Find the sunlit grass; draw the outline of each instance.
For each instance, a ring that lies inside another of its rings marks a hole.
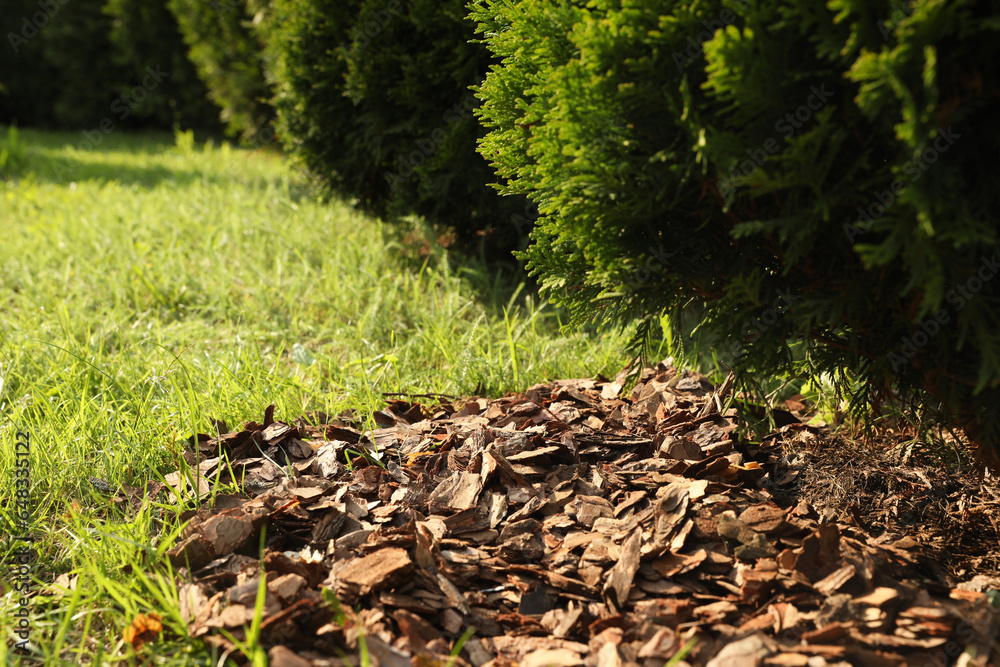
[[[109,135],[89,150],[79,134],[20,131],[23,157],[20,175],[0,184],[0,416],[0,495],[6,535],[14,529],[12,503],[15,432],[31,435],[33,534],[38,540],[33,575],[47,585],[61,572],[81,576],[77,590],[62,595],[48,591],[36,600],[33,641],[53,664],[122,659],[121,632],[133,612],[151,610],[172,619],[168,595],[149,592],[167,575],[160,565],[164,536],[176,528],[176,512],[160,508],[167,533],[158,529],[152,510],[131,519],[114,518],[86,477],[136,486],[176,467],[183,441],[194,432],[208,432],[212,417],[234,425],[261,417],[267,404],[275,403],[277,418],[291,419],[309,410],[370,412],[383,405],[382,391],[496,395],[551,378],[613,373],[622,366],[624,336],[560,331],[559,315],[506,279],[498,280],[443,253],[432,253],[420,267],[392,233],[343,203],[319,201],[276,153],[194,143],[189,137]],[[0,607],[0,627],[8,628],[15,601],[7,585]],[[187,662],[204,650],[194,644]]]

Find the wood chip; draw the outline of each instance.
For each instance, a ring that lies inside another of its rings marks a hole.
[[[997,627],[995,559],[985,546],[975,561],[945,558],[953,538],[993,544],[1000,500],[988,490],[972,493],[947,471],[868,465],[850,442],[792,420],[757,442],[741,436],[737,412],[721,410],[708,380],[663,364],[641,370],[634,391],[624,392],[626,376],[539,384],[501,399],[444,399],[433,405],[394,399],[374,417],[380,428],[360,432],[367,415],[311,416],[285,422],[275,419],[273,407],[238,431],[190,438],[185,456],[197,470],[205,505],[184,515],[188,526],[167,554],[182,578],[178,604],[189,633],[221,652],[239,650],[222,631],[238,638],[253,616],[261,576],[267,580],[261,627],[271,665],[340,664],[329,655],[355,656],[363,632],[372,663],[397,667],[447,664],[501,667],[517,664],[611,667],[667,663],[693,638],[696,646],[686,659],[691,665],[816,665],[991,664]],[[834,485],[847,473],[869,476],[850,487],[854,504],[831,507],[824,496],[799,494],[818,475]],[[241,495],[207,496],[208,479],[246,488]],[[934,532],[921,523],[952,511],[950,528]],[[184,498],[194,493],[178,472],[167,478]],[[457,639],[471,626],[477,631],[453,659]],[[257,550],[264,529],[268,539],[262,569]],[[148,629],[141,618],[131,633],[137,642]],[[818,469],[822,457],[851,464]],[[380,466],[349,452],[367,452]],[[340,603],[338,614],[328,602],[332,593]]]

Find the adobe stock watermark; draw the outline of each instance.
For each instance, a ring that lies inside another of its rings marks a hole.
[[[525,227],[532,228],[540,215],[539,206],[533,201],[529,199],[523,211],[523,215],[515,213],[510,216],[510,223],[515,226],[518,235],[523,235]]]
[[[237,11],[242,14],[246,5],[245,4],[245,0],[212,0],[211,6],[217,14],[221,16],[224,14],[223,9]]]
[[[692,62],[703,55],[704,51],[703,44],[714,36],[715,32],[735,22],[738,15],[728,8],[721,11],[717,19],[705,20],[701,24],[706,28],[694,37],[689,36],[687,40],[688,44],[683,52],[673,52],[673,61],[679,72],[683,73],[684,69]],[[738,0],[744,10],[750,6],[749,0]]]
[[[273,123],[267,123],[256,130],[253,135],[246,140],[246,147],[252,149],[257,149],[262,148],[274,142],[278,139],[277,131]]]
[[[910,335],[900,338],[900,347],[895,351],[889,353],[888,359],[894,372],[909,362],[918,354],[919,350],[929,344],[951,320],[952,316],[946,308],[941,308],[917,324],[919,329]],[[981,291],[986,283],[992,280],[1000,270],[1000,262],[996,253],[991,258],[983,257],[977,271],[963,283],[948,292],[945,298],[946,302],[952,306],[956,314]]]
[[[907,181],[899,179],[894,180],[887,191],[873,191],[874,200],[866,206],[857,207],[858,217],[856,223],[844,223],[843,228],[851,244],[859,236],[864,235],[870,228],[898,199],[903,192],[936,162],[954,143],[961,135],[953,131],[951,124],[948,127],[940,131],[932,144],[919,153],[916,157],[906,162],[902,167],[903,174],[909,177]]]
[[[37,4],[40,10],[29,17],[25,15],[21,17],[21,24],[19,33],[7,32],[7,39],[14,53],[17,54],[22,46],[39,34],[39,33],[59,11],[61,7],[67,4],[71,0],[38,0]]]
[[[945,667],[950,664],[958,664],[953,661],[961,656],[972,645],[980,639],[993,640],[995,646],[994,625],[998,620],[989,618],[1000,613],[1000,607],[996,591],[988,591],[975,605],[984,611],[963,616],[960,623],[956,626],[945,643],[928,652],[923,667]]]
[[[775,298],[749,322],[743,326],[740,337],[735,339],[729,335],[711,348],[719,353],[723,359],[739,361],[744,355],[748,346],[756,342],[768,331],[778,325],[792,305],[802,297],[798,294],[793,294],[789,286],[783,289],[774,288]]]
[[[907,3],[903,2],[894,3],[890,11],[890,16],[888,20],[881,20],[877,21],[877,26],[884,41],[888,42],[891,31],[905,19],[912,15],[914,7]]]
[[[144,100],[148,94],[171,74],[160,69],[160,65],[146,67],[146,74],[139,85],[134,86],[129,92],[121,95],[111,103],[110,109],[119,121],[124,121],[131,113],[133,108]],[[107,116],[100,121],[95,129],[81,131],[84,139],[74,147],[78,150],[85,150],[92,149],[102,143],[106,135],[113,133],[116,129],[116,122],[111,116]],[[56,161],[55,166],[55,174],[57,178],[61,178],[68,172],[73,171],[66,163]]]
[[[425,163],[448,137],[447,128],[471,115],[478,104],[478,100],[470,93],[443,113],[442,118],[446,125],[437,127],[431,131],[428,137],[414,141],[414,149],[404,155],[399,156],[396,161],[396,168],[394,172],[384,172],[383,176],[389,184],[391,191],[395,192],[400,182],[406,180],[413,174],[415,169]]]
[[[599,138],[589,145],[590,149],[595,152],[606,149],[611,146],[617,146],[628,140],[621,136],[621,131],[628,126],[624,121],[619,119],[614,122],[614,131],[610,129],[604,131]],[[526,204],[523,214],[513,213],[509,219],[511,224],[515,226],[518,234],[523,235],[524,229],[533,227],[540,215],[538,204],[530,200]],[[673,252],[664,256],[669,257]]]
[[[29,609],[32,584],[31,573],[34,550],[31,546],[35,540],[30,531],[33,520],[34,509],[31,499],[30,438],[27,433],[18,431],[16,435],[15,450],[13,506],[14,530],[5,538],[18,548],[11,549],[13,560],[8,580],[12,585],[12,596],[17,608],[13,614],[15,621],[11,632],[20,640],[14,643],[15,648],[21,650],[29,650],[31,635],[30,613]]]
[[[119,121],[123,121],[130,115],[133,108],[147,97],[148,93],[155,89],[163,80],[169,76],[169,72],[161,71],[160,66],[156,64],[155,68],[151,66],[146,68],[146,75],[142,80],[141,84],[133,87],[128,93],[121,95],[112,102],[110,109],[115,115]],[[111,134],[116,128],[114,120],[110,117],[105,117],[98,124],[97,129],[81,131],[85,140],[77,148],[86,147],[91,148],[100,144],[103,140],[105,135]]]
[[[636,269],[632,270],[630,277],[631,281],[624,293],[631,294],[638,292],[641,286],[651,281],[655,274],[662,271],[667,265],[667,261],[678,253],[671,251],[667,251],[664,247],[662,242],[658,242],[655,247],[651,244],[647,249],[645,261]]]
[[[394,16],[400,14],[402,10],[400,0],[390,0],[386,4],[384,9],[370,12],[367,19],[363,25],[359,24],[356,28],[355,36],[355,42],[352,47],[363,48],[369,44],[371,40],[381,33],[392,20]]]
[[[822,109],[833,96],[833,92],[828,91],[825,83],[818,86],[814,85],[810,87],[810,93],[802,105],[775,121],[774,130],[788,139],[809,122],[816,113]],[[719,181],[719,194],[724,198],[746,183],[749,177],[766,163],[769,157],[779,152],[782,146],[775,137],[769,137],[760,148],[745,150],[748,158],[733,169],[729,177]]]

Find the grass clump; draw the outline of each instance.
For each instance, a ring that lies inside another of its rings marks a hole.
[[[177,624],[172,574],[163,566],[163,550],[179,524],[180,507],[151,504],[130,517],[117,514],[86,478],[136,486],[178,467],[185,437],[209,430],[212,417],[236,426],[275,403],[278,418],[293,418],[309,410],[370,412],[383,406],[382,391],[495,395],[553,377],[585,376],[620,369],[624,336],[561,331],[561,315],[506,278],[498,282],[477,266],[461,265],[444,252],[431,252],[415,267],[399,240],[343,202],[317,200],[277,154],[196,142],[189,136],[109,134],[93,149],[75,134],[23,131],[21,137],[29,170],[18,179],[0,183],[0,221],[6,233],[0,252],[0,498],[12,498],[16,431],[30,434],[32,524],[28,527],[36,541],[32,573],[39,594],[32,600],[32,642],[46,664],[129,661],[121,635],[136,613],[157,613],[191,664],[214,659]],[[18,600],[6,583],[0,603],[0,627],[9,628]],[[5,534],[16,534],[14,506],[0,505]],[[51,584],[60,573],[77,582],[60,593]],[[0,558],[9,563],[11,546],[0,543]]]

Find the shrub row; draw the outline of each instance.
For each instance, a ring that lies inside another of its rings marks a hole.
[[[158,126],[170,128],[175,122],[190,127],[215,127],[217,112],[205,98],[206,90],[190,64],[176,24],[163,2],[144,3],[132,0],[12,0],[6,3],[2,26],[5,45],[0,50],[0,123],[81,128]]]
[[[166,0],[167,5],[179,24],[184,41],[188,48],[187,54],[207,88],[209,97],[221,110],[221,117],[229,134],[238,136],[244,140],[258,143],[263,129],[268,128],[273,118],[273,111],[269,102],[272,92],[266,81],[264,63],[264,42],[267,36],[253,27],[262,23],[268,10],[266,0]]]
[[[502,198],[486,184],[493,178],[487,162],[476,153],[476,142],[484,133],[472,114],[479,103],[469,88],[483,81],[491,57],[482,44],[474,43],[474,25],[468,21],[464,0],[274,0],[267,21],[267,51],[276,88],[277,131],[289,149],[326,185],[374,213],[393,218],[416,213],[441,226],[452,229],[465,244],[480,242],[494,253],[507,255],[530,226],[532,211],[524,198]]]
[[[1000,136],[995,120],[1000,94],[1000,23],[988,5],[969,1],[919,2],[788,0],[675,2],[666,0],[520,0],[476,0],[471,9],[480,33],[501,63],[480,88],[482,121],[490,130],[480,149],[492,163],[505,193],[528,195],[542,212],[525,257],[549,294],[571,307],[578,318],[617,323],[639,319],[645,336],[663,312],[676,324],[684,311],[700,310],[701,330],[748,375],[829,374],[859,382],[859,405],[894,391],[911,401],[940,406],[982,442],[996,444],[1000,433],[1000,349],[997,210]]]
[[[150,3],[126,0],[15,0],[26,31],[13,51],[0,53],[4,84],[9,92],[0,106],[0,122],[84,128],[212,126],[221,118],[229,133],[257,145],[277,137],[323,184],[372,213],[392,219],[419,214],[470,247],[479,244],[492,256],[508,256],[531,226],[535,210],[525,198],[502,197],[488,185],[493,173],[475,146],[485,133],[473,115],[479,102],[470,89],[483,80],[492,57],[476,37],[463,0],[155,0]]]

